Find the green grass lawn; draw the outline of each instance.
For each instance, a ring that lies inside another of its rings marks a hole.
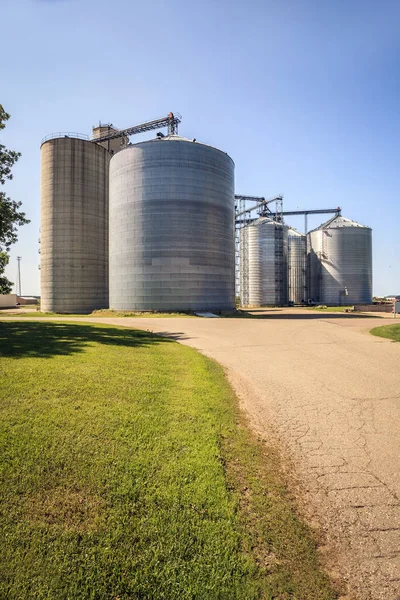
[[[238,411],[236,399],[219,366],[192,349],[145,332],[102,325],[4,321],[0,323],[1,388],[0,393],[0,442],[2,458],[0,476],[0,597],[9,600],[92,600],[178,600],[288,599],[329,600],[337,597],[317,562],[315,541],[297,515],[283,483],[279,455],[252,436]]]
[[[22,311],[17,309],[13,312],[6,312],[0,311],[0,318],[9,317],[13,318],[17,317],[26,318],[33,317],[37,318],[60,317],[80,317],[78,316],[87,317],[131,317],[154,318],[163,318],[167,317],[171,318],[182,317],[192,317],[195,315],[188,313],[179,313],[173,312],[169,313],[155,312],[145,312],[123,311],[119,311],[110,309],[96,310],[88,314],[60,314],[48,312],[42,312],[38,310]]]
[[[376,327],[369,332],[373,335],[391,339],[395,341],[400,342],[400,323],[394,324],[384,326]]]

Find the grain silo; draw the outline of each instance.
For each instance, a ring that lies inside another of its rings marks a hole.
[[[360,303],[371,303],[372,299],[372,230],[368,227],[359,224],[341,216],[336,216],[308,234],[309,294],[309,298],[318,303],[329,305],[350,305]]]
[[[106,149],[79,136],[60,135],[42,141],[41,152],[41,310],[62,313],[87,313],[98,308],[108,307],[108,205],[109,163],[110,155]]]
[[[297,231],[296,229],[289,227],[288,232],[288,285],[289,301],[299,305],[307,300],[306,275],[306,266],[307,244],[306,236]]]
[[[277,306],[287,305],[288,300],[288,227],[267,217],[262,217],[240,230],[240,280],[241,300],[242,306],[253,307],[272,305]]]
[[[147,311],[206,310],[233,309],[234,302],[234,163],[227,154],[215,148],[174,135],[127,146],[113,157],[110,164],[110,307],[115,309]]]

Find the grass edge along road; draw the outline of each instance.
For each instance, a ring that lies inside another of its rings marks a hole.
[[[174,318],[191,317],[195,316],[194,313],[186,313],[172,312],[166,313],[154,311],[143,312],[127,311],[122,311],[110,309],[103,309],[95,310],[90,313],[84,313],[80,314],[74,313],[64,314],[48,312],[42,312],[39,310],[9,309],[4,311],[0,310],[0,318],[43,318],[45,319],[49,317],[59,318],[68,317],[103,317],[122,318],[126,317],[145,318]]]
[[[400,342],[400,323],[393,323],[393,324],[382,326],[377,327],[370,330],[370,333],[375,336],[384,337],[382,338],[390,339],[397,342]]]
[[[93,324],[0,321],[1,368],[4,384],[1,389],[1,492],[0,596],[12,600],[101,599],[182,600],[285,599],[330,600],[337,597],[317,560],[316,544],[309,530],[298,517],[283,483],[278,453],[256,439],[248,429],[221,367],[193,349],[143,331]]]

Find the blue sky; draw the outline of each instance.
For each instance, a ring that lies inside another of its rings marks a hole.
[[[180,133],[228,151],[236,163],[236,192],[269,197],[282,192],[286,210],[342,206],[344,216],[373,227],[374,294],[400,293],[400,208],[398,203],[400,146],[400,3],[396,0],[281,0],[205,0],[198,2],[179,0],[137,2],[132,0],[2,0],[1,40],[4,51],[0,74],[0,101],[12,117],[1,137],[3,144],[23,152],[7,190],[12,197],[21,200],[32,223],[20,229],[19,242],[13,247],[7,275],[15,282],[17,267],[16,255],[22,255],[22,291],[26,294],[40,293],[38,242],[40,222],[40,138],[56,131],[73,131],[90,134],[92,126],[100,120],[123,128],[176,111],[183,115]],[[289,223],[301,229],[304,221],[291,219]],[[310,219],[309,226],[317,226],[323,218]]]

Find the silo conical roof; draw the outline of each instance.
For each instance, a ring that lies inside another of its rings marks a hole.
[[[129,144],[130,148],[138,146],[139,147],[149,143],[154,144],[161,142],[187,142],[202,147],[207,148],[211,148],[229,157],[230,161],[234,164],[233,159],[225,151],[205,143],[199,141],[195,138],[189,138],[176,134],[170,134],[160,137],[156,137],[151,139]]]
[[[257,226],[265,224],[281,225],[282,227],[284,224],[280,222],[275,220],[272,215],[270,216],[260,216],[255,219],[252,224],[253,225]]]
[[[291,226],[289,226],[288,229],[288,234],[289,236],[300,237],[305,237],[305,234],[302,233],[298,231],[298,230]]]
[[[330,219],[313,230],[311,231],[316,231],[324,229],[328,229],[347,228],[351,227],[354,228],[363,228],[370,229],[370,227],[361,224],[340,215],[334,217]]]

